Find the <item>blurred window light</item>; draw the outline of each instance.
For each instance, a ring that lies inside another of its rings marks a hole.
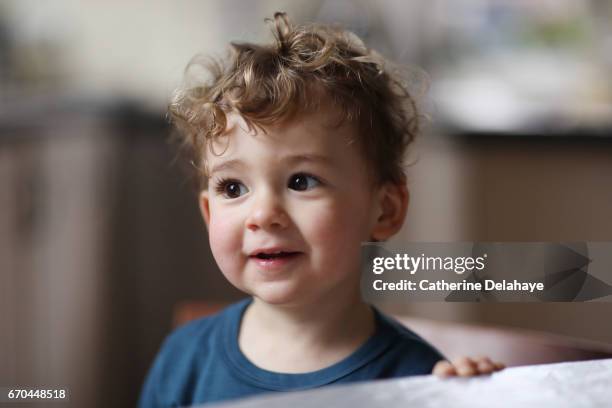
[[[430,29],[431,39],[426,50],[429,69],[433,74],[432,94],[436,102],[439,119],[448,126],[462,131],[542,134],[601,133],[612,126],[612,62],[610,45],[612,36],[612,3],[593,0],[528,1],[490,0],[438,0],[432,8]]]

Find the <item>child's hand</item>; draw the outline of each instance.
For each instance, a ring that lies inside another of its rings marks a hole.
[[[439,377],[450,377],[454,376],[467,377],[493,373],[494,372],[502,370],[506,366],[504,364],[492,361],[487,357],[480,357],[474,358],[462,357],[452,361],[452,363],[446,360],[439,361],[434,367],[432,374],[433,374]]]

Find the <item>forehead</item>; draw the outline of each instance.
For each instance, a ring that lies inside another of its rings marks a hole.
[[[344,157],[355,160],[354,154],[358,154],[357,144],[358,140],[357,128],[351,122],[340,120],[339,114],[335,109],[327,107],[312,112],[297,114],[290,120],[262,128],[249,127],[244,119],[237,113],[228,113],[226,131],[212,142],[206,152],[206,158],[207,167],[210,171],[214,166],[225,161],[237,159],[248,161],[275,161],[282,157],[295,155],[308,156],[321,156],[325,158],[337,160]]]

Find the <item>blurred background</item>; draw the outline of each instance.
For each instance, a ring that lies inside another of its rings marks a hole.
[[[259,41],[271,38],[263,20],[278,10],[286,10],[295,21],[338,22],[360,35],[368,45],[399,63],[421,68],[428,76],[429,89],[422,102],[432,120],[411,153],[415,163],[410,169],[411,204],[407,222],[396,241],[612,241],[612,2],[605,0],[474,0],[212,1],[108,1],[102,2],[3,0],[0,11],[0,386],[37,385],[69,387],[73,406],[134,406],[145,374],[164,336],[171,330],[176,306],[187,300],[228,303],[243,296],[224,281],[211,256],[193,188],[168,141],[169,128],[165,116],[166,102],[182,78],[184,66],[197,53],[223,55],[229,40]],[[612,303],[486,304],[420,304],[392,312],[441,321],[486,324],[535,330],[612,344]],[[416,75],[414,89],[423,89],[423,75]]]

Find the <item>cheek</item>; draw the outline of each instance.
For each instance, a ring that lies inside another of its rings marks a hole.
[[[209,242],[213,255],[221,270],[225,274],[230,274],[235,267],[235,264],[239,258],[237,255],[242,249],[242,230],[237,222],[232,222],[233,217],[220,214],[216,214],[211,217],[209,228]]]
[[[359,256],[361,248],[361,242],[368,240],[368,226],[363,222],[368,213],[364,208],[358,204],[353,203],[333,202],[319,210],[310,220],[307,224],[307,239],[328,257],[335,259],[339,257],[351,259]]]

